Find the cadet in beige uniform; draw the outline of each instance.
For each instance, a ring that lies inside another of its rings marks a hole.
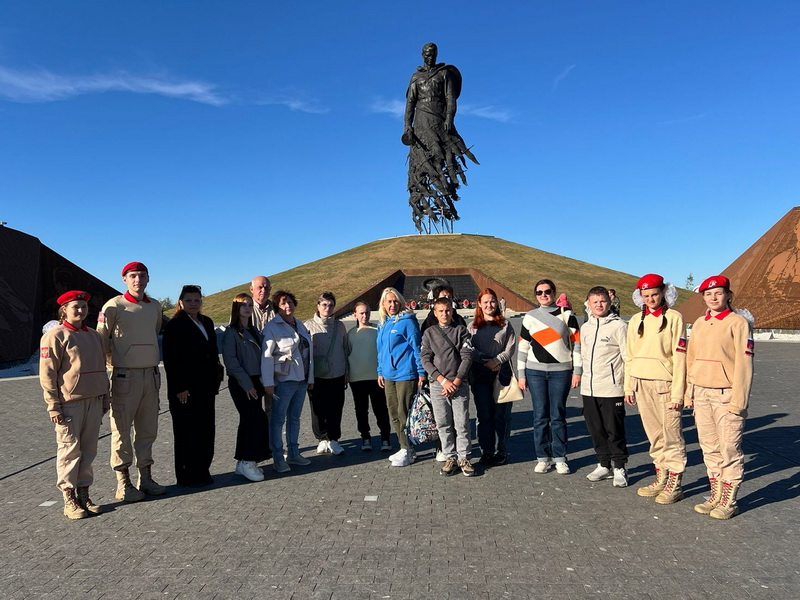
[[[64,494],[64,515],[71,519],[85,518],[91,513],[99,514],[103,510],[89,498],[89,488],[93,482],[92,463],[96,455],[100,425],[103,414],[109,410],[109,384],[106,370],[103,340],[95,331],[87,328],[83,322],[88,312],[88,300],[92,297],[86,292],[73,290],[58,297],[60,324],[43,335],[40,345],[40,380],[50,419],[55,425],[57,444],[57,486]]]
[[[130,503],[144,499],[144,493],[159,495],[165,493],[165,488],[154,481],[151,475],[152,447],[157,435],[160,385],[158,338],[162,323],[161,304],[146,297],[145,290],[149,277],[147,266],[138,262],[131,262],[122,269],[122,278],[128,289],[125,294],[113,298],[106,303],[98,318],[98,331],[106,342],[106,353],[113,368],[111,388],[111,427],[112,431],[111,466],[116,472],[118,484],[116,498]],[[134,453],[139,474],[138,489],[132,486],[128,469],[133,463]]]
[[[649,453],[655,465],[656,481],[637,490],[637,495],[655,498],[655,503],[672,504],[683,498],[681,482],[686,463],[685,445],[681,422],[686,376],[686,343],[684,322],[681,314],[669,308],[673,300],[674,287],[664,283],[663,277],[652,273],[642,277],[637,284],[638,297],[642,302],[642,312],[632,317],[628,325],[625,358],[625,398],[628,403],[636,402],[650,445]]]
[[[746,317],[733,311],[731,307],[732,294],[728,278],[720,275],[707,278],[699,287],[708,311],[694,322],[687,355],[687,376],[686,406],[693,406],[699,441],[707,471],[711,490],[709,499],[694,507],[694,511],[719,519],[728,519],[738,514],[737,495],[743,476],[744,457],[741,445],[753,376],[753,344],[751,324]]]

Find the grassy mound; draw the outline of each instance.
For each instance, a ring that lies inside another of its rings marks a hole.
[[[552,279],[557,285],[559,292],[566,292],[579,314],[587,291],[596,284],[615,288],[622,301],[622,314],[630,314],[638,310],[630,299],[638,277],[489,236],[457,234],[403,236],[375,241],[270,276],[273,290],[290,289],[299,299],[298,314],[303,320],[313,315],[316,298],[321,291],[330,290],[335,293],[339,304],[343,304],[395,270],[404,268],[429,269],[433,275],[438,268],[453,268],[468,267],[480,270],[522,296],[533,299],[532,287],[536,280],[545,277]],[[226,322],[229,316],[231,299],[239,292],[249,292],[249,280],[239,286],[205,297],[204,312],[217,322]],[[681,289],[681,301],[691,293]]]

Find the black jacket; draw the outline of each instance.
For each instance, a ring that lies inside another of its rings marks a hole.
[[[178,393],[188,390],[191,395],[217,395],[219,387],[219,363],[216,336],[212,320],[204,315],[200,315],[200,320],[208,336],[207,341],[195,322],[185,313],[170,320],[165,327],[163,338],[163,360],[167,378],[167,389],[168,397],[176,397]]]

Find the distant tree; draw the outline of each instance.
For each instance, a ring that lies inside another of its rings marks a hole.
[[[685,281],[685,288],[688,289],[693,290],[695,286],[694,278],[692,272],[691,274],[690,272]]]
[[[164,299],[160,300],[160,303],[162,307],[162,312],[165,312],[175,307],[175,304],[170,297],[165,297]]]

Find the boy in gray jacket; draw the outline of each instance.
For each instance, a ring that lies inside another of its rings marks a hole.
[[[625,466],[628,458],[625,432],[624,379],[624,365],[626,346],[627,325],[619,316],[611,311],[611,300],[607,289],[599,285],[590,289],[587,295],[587,303],[590,313],[586,322],[581,327],[581,351],[583,367],[583,375],[581,379],[581,393],[583,400],[585,422],[590,433],[599,464],[586,478],[593,482],[613,478],[613,487],[626,487],[628,483]]]
[[[469,386],[466,380],[471,364],[473,350],[468,332],[464,325],[454,325],[452,302],[447,298],[438,298],[434,304],[434,311],[439,325],[425,329],[421,344],[421,361],[429,377],[434,416],[446,461],[439,473],[448,476],[460,471],[468,478],[476,473],[468,458],[470,447]]]

